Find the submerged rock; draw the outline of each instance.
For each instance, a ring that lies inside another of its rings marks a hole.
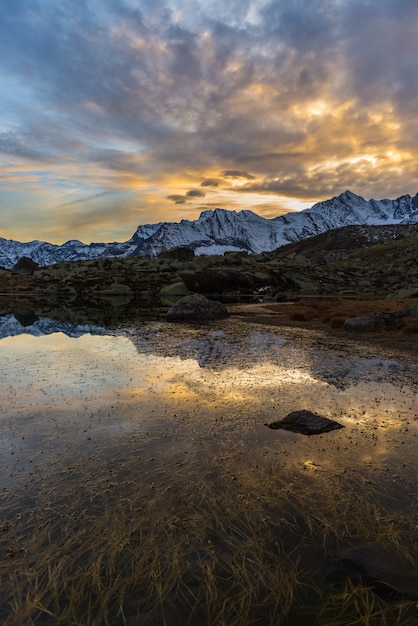
[[[204,296],[197,294],[191,294],[180,299],[171,307],[167,313],[166,320],[171,321],[196,320],[212,320],[226,318],[229,314],[224,304],[220,302],[210,300]]]
[[[342,428],[345,426],[333,420],[321,416],[307,410],[299,410],[289,413],[284,419],[267,424],[270,429],[282,429],[306,435],[310,435],[319,434]]]
[[[336,583],[349,577],[355,583],[368,585],[381,597],[395,600],[404,598],[418,600],[418,570],[408,562],[397,555],[389,552],[378,544],[366,544],[346,551],[338,559],[332,577]]]

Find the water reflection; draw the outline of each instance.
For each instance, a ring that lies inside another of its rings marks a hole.
[[[196,360],[200,367],[221,370],[227,367],[249,368],[266,361],[279,365],[287,371],[281,375],[290,375],[290,371],[298,371],[297,376],[313,376],[341,389],[365,378],[371,381],[384,381],[387,377],[408,376],[413,380],[417,370],[410,365],[406,368],[397,360],[378,358],[373,354],[361,353],[342,344],[335,346],[329,343],[323,345],[307,331],[281,330],[281,333],[264,330],[238,328],[236,323],[223,322],[221,326],[197,327],[174,326],[159,322],[152,324],[143,322],[135,326],[119,324],[111,329],[96,324],[57,320],[25,311],[22,315],[17,313],[0,316],[0,339],[24,334],[37,337],[59,333],[75,338],[85,335],[117,335],[128,337],[140,354],[152,354],[163,357],[174,356],[184,360],[191,359]]]
[[[192,609],[206,610],[208,580],[219,595],[209,619],[194,623],[214,623],[228,600],[222,594],[233,585],[233,601],[238,593],[244,606],[250,580],[263,581],[260,593],[249,602],[255,613],[237,623],[256,623],[262,605],[267,612],[260,623],[277,624],[277,592],[289,585],[291,602],[307,603],[298,590],[316,581],[321,599],[329,592],[329,582],[321,567],[330,554],[342,546],[374,542],[377,536],[407,553],[416,542],[416,456],[418,449],[416,402],[416,366],[341,345],[327,344],[306,333],[259,329],[233,319],[205,326],[177,326],[157,321],[107,330],[103,327],[69,327],[40,318],[24,326],[24,332],[0,339],[0,482],[2,489],[0,544],[6,552],[5,589],[11,605],[0,610],[4,623],[31,623],[15,620],[10,606],[20,606],[21,616],[32,610],[62,616],[64,603],[80,614],[77,623],[100,623],[104,603],[110,615],[106,624],[165,623],[160,611],[180,610],[178,624],[186,623]],[[341,422],[346,428],[311,438],[266,428],[264,424],[304,407]],[[36,603],[40,580],[44,586],[42,605]],[[3,328],[17,329],[15,323],[7,317]],[[184,601],[191,588],[192,603]],[[99,616],[95,622],[85,608]],[[155,598],[150,606],[143,598]],[[302,623],[321,623],[309,618]]]
[[[130,338],[140,353],[177,356],[186,359],[194,358],[202,368],[222,370],[229,367],[241,369],[251,369],[258,364],[270,363],[281,368],[284,377],[297,370],[299,377],[311,377],[342,389],[362,380],[382,382],[388,378],[407,377],[411,384],[415,384],[417,370],[416,366],[383,357],[379,358],[360,348],[356,350],[352,345],[325,343],[318,343],[317,336],[305,331],[284,329],[277,331],[242,325],[227,321],[218,327],[206,328],[197,326],[193,328],[166,324],[147,325],[132,332],[127,329],[124,334]]]
[[[24,334],[38,337],[55,333],[63,333],[68,336],[76,338],[88,333],[94,335],[103,335],[107,334],[107,330],[103,327],[98,326],[91,324],[85,324],[66,322],[60,322],[47,317],[37,317],[35,314],[32,316],[25,315],[24,317],[17,314],[9,314],[0,317],[0,339]]]
[[[95,327],[83,335],[82,328],[66,328],[66,332],[51,332],[62,325],[45,319],[42,326],[29,325],[25,330],[37,332],[42,328],[50,333],[43,336],[20,335],[0,340],[1,363],[0,376],[0,420],[13,424],[14,439],[36,433],[36,440],[60,431],[70,438],[69,447],[86,439],[86,431],[100,439],[110,431],[122,433],[140,428],[164,428],[175,415],[193,424],[194,432],[207,430],[208,419],[221,419],[234,430],[238,438],[250,430],[263,441],[287,440],[288,434],[267,431],[262,424],[282,418],[293,409],[307,408],[342,422],[347,427],[344,434],[328,435],[329,440],[344,439],[349,429],[364,429],[368,437],[375,429],[386,436],[407,426],[413,431],[416,427],[416,370],[415,366],[369,357],[349,356],[338,350],[319,350],[313,345],[273,331],[256,329],[229,321],[220,326],[200,327],[176,326],[160,323],[111,331]],[[5,454],[10,442],[2,437],[1,448]]]

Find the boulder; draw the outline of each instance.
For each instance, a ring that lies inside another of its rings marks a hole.
[[[19,260],[13,267],[13,272],[23,275],[33,275],[35,271],[39,268],[39,265],[32,259],[28,257],[23,256]]]
[[[196,320],[212,320],[224,318],[228,316],[228,312],[224,304],[217,301],[210,300],[204,296],[197,294],[192,294],[182,298],[172,305],[167,313],[166,320],[171,321]]]
[[[179,273],[189,290],[198,290],[207,293],[222,293],[231,290],[238,290],[242,288],[248,289],[253,286],[253,280],[247,275],[235,268],[222,267],[218,268],[208,269],[204,271],[198,271],[193,273],[189,271]]]
[[[356,584],[365,584],[371,587],[381,598],[397,600],[406,599],[418,600],[418,569],[395,553],[390,552],[378,544],[372,543],[358,546],[350,549],[341,554],[337,561],[332,577],[337,582],[349,578]]]
[[[414,287],[402,288],[400,289],[394,293],[389,296],[388,295],[388,299],[401,299],[418,297],[418,286],[412,286]]]
[[[161,252],[158,256],[158,258],[175,260],[180,261],[189,261],[193,260],[194,256],[194,252],[192,249],[184,247],[177,247]]]
[[[402,319],[404,315],[404,311],[399,310],[397,311],[389,312],[378,315],[368,315],[351,318],[346,319],[343,324],[343,329],[355,332],[379,331],[386,327],[391,328],[400,328],[402,325]]]
[[[333,420],[321,416],[307,410],[298,410],[290,413],[280,421],[276,421],[265,425],[272,429],[282,429],[310,436],[310,435],[319,434],[342,428],[345,426]]]
[[[361,332],[381,330],[384,325],[383,321],[380,316],[370,315],[366,315],[346,319],[343,324],[343,329],[354,332]]]
[[[161,303],[164,306],[170,307],[177,302],[177,301],[190,293],[188,289],[185,285],[183,281],[178,281],[173,283],[163,286],[158,293],[158,296]]]
[[[405,311],[405,313],[410,316],[418,318],[418,300],[417,298]]]
[[[189,291],[183,281],[179,281],[162,287],[159,292],[159,296],[165,297],[182,296],[189,294]]]
[[[121,283],[117,282],[113,282],[108,288],[103,289],[98,292],[100,295],[121,296],[129,296],[133,293],[131,289],[128,285]]]
[[[258,271],[254,273],[254,278],[256,282],[257,286],[262,286],[271,285],[272,283],[272,276],[269,274],[265,272]]]
[[[402,327],[403,321],[403,317],[405,316],[405,312],[402,310],[396,310],[389,312],[385,313],[380,316],[382,318],[383,322],[386,327],[398,329]]]
[[[225,251],[224,254],[223,264],[229,266],[241,266],[244,264],[248,263],[248,256],[249,256],[247,251]]]

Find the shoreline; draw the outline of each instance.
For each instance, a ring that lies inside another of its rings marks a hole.
[[[305,320],[299,319],[294,319],[291,307],[294,303],[255,303],[251,304],[238,304],[230,307],[231,315],[235,315],[245,322],[253,324],[264,325],[280,328],[301,329],[315,332],[331,338],[354,344],[357,346],[362,345],[396,353],[415,361],[418,349],[418,332],[407,332],[403,329],[387,329],[380,331],[371,331],[357,332],[345,330],[341,326],[332,326],[332,320],[326,322],[314,317]]]

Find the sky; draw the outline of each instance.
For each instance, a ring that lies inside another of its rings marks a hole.
[[[308,207],[348,189],[368,199],[394,198],[418,192],[418,0],[2,0],[0,15],[0,237],[25,241],[39,239],[61,244],[71,238],[85,241],[126,241],[141,224],[197,218],[203,210],[219,207],[234,210],[250,209],[267,218]]]

